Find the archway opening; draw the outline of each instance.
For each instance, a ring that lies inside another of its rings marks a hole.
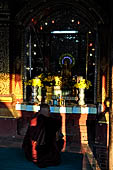
[[[63,80],[65,82],[61,83],[66,87],[67,92],[63,92],[69,97],[74,97],[77,99],[74,101],[77,105],[79,96],[78,97],[79,92],[74,86],[81,78],[91,82],[92,86],[87,90],[85,90],[85,104],[95,103],[95,89],[94,85],[96,82],[96,78],[97,74],[95,74],[97,71],[96,38],[96,33],[95,29],[91,27],[91,26],[83,17],[79,16],[76,12],[75,8],[65,6],[64,8],[50,9],[44,11],[48,12],[39,19],[39,15],[32,17],[26,27],[25,49],[24,68],[24,81],[28,81],[37,77],[42,74],[46,75],[48,74],[52,76],[59,76],[64,77]],[[29,89],[27,92],[28,94],[27,99],[30,97],[32,90],[28,93]],[[67,69],[64,63],[68,62],[67,63]],[[65,88],[60,88],[61,90]],[[51,101],[47,101],[48,103]],[[65,75],[64,74],[65,71]]]

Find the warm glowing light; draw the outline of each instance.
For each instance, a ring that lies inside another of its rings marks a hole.
[[[93,56],[92,52],[91,54],[90,52],[90,56]]]
[[[52,20],[52,24],[56,23],[54,22],[56,21]]]
[[[48,25],[47,21],[46,23],[45,21],[45,25]]]
[[[78,21],[77,23],[79,26],[80,22],[80,21]]]
[[[40,26],[40,30],[44,29],[42,28],[44,27]]]
[[[89,31],[89,34],[91,34],[91,31]]]
[[[93,49],[92,47],[92,51],[95,51],[94,47]]]
[[[72,19],[72,24],[74,21],[74,19]]]
[[[106,88],[105,90],[106,83],[106,79],[104,74],[102,77],[102,111],[106,110],[105,109],[105,104],[104,103],[106,95]]]
[[[91,43],[89,44],[90,48],[93,44]]]
[[[34,44],[34,47],[36,47],[36,44]]]
[[[70,34],[68,33],[73,34],[78,33],[78,31],[53,31],[50,33],[57,34]]]
[[[34,22],[34,18],[32,18],[32,22]]]
[[[26,66],[26,70],[33,70],[33,68],[27,67]]]
[[[34,55],[36,55],[36,52],[34,52]]]

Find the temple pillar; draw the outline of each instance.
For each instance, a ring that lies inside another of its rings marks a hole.
[[[8,117],[12,117],[13,115],[13,109],[10,105],[11,102],[12,104],[12,97],[10,93],[10,70],[9,65],[10,61],[9,56],[9,34],[10,24],[9,26],[10,14],[8,8],[8,6],[6,2],[1,2],[0,14],[4,13],[7,14],[2,16],[4,17],[0,18],[0,50],[0,117],[4,117],[4,116]]]
[[[11,29],[12,27],[10,21],[10,14],[8,6],[8,3],[4,1],[2,1],[1,4],[0,13],[3,13],[3,17],[1,18],[0,19],[0,117],[4,117],[8,118],[13,117],[18,117],[20,116],[16,110],[15,107],[17,100],[18,99],[22,101],[23,94],[22,93],[23,89],[22,91],[21,65],[21,60],[19,57],[17,60],[18,52],[17,50],[16,52],[16,45],[19,47],[19,44],[17,44],[12,40],[16,40],[14,39],[13,39],[15,35],[13,31],[12,32]],[[19,42],[20,44],[20,39],[17,39],[16,41],[17,43]],[[5,12],[5,16],[4,14]]]
[[[10,46],[10,61],[13,63],[10,63],[10,92],[14,97],[14,102],[16,106],[16,103],[22,103],[23,101],[23,82],[24,76],[23,78],[24,66],[24,48],[23,50],[24,46],[24,32],[22,28],[19,26],[14,24],[11,26],[11,30],[10,34],[13,40],[12,43],[10,40],[11,45]],[[16,117],[20,116],[19,117],[22,115],[19,113],[18,114],[17,112]]]
[[[105,26],[99,27],[99,48],[98,46],[99,50],[99,57],[97,63],[98,61],[98,67],[97,65],[98,69],[97,82],[97,102],[102,104],[102,109],[103,107],[102,112],[105,108],[105,104],[104,104],[107,97],[109,97],[109,83],[110,79],[109,74],[109,61],[110,51],[109,53],[110,49],[110,38],[108,34],[109,30],[109,29],[106,24]]]

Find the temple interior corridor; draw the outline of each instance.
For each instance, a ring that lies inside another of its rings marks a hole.
[[[63,164],[59,168],[69,169],[70,167],[74,170],[113,170],[112,158],[111,154],[113,150],[112,138],[113,130],[112,120],[113,114],[113,30],[113,16],[111,0],[106,1],[98,0],[50,0],[0,0],[0,153],[4,153],[14,154],[18,158],[22,161],[18,154],[22,154],[21,149],[21,145],[29,123],[40,110],[40,104],[47,103],[50,107],[50,112],[53,117],[61,117],[62,121],[62,130],[64,141],[64,146],[62,152],[64,156]],[[28,167],[22,162],[21,167],[17,167],[18,161],[13,168],[12,158],[7,167],[0,163],[1,170],[18,168]],[[74,161],[75,157],[78,161],[80,166],[76,169]],[[65,164],[69,157],[69,153],[72,157],[72,163],[70,159],[69,164]],[[29,126],[35,126],[35,119]],[[7,159],[5,154],[0,159]],[[14,149],[12,152],[10,148]],[[34,168],[30,165],[32,170]]]

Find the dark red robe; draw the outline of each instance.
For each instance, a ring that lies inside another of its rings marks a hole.
[[[23,142],[23,146],[22,146],[24,150],[26,158],[29,160],[33,161],[36,164],[41,168],[49,166],[54,166],[59,164],[60,162],[60,152],[62,147],[58,145],[57,146],[56,137],[56,133],[61,127],[61,119],[51,118],[53,117],[47,117],[41,114],[37,116],[37,125],[35,126],[29,126]],[[33,142],[34,140],[35,142],[35,143]]]

